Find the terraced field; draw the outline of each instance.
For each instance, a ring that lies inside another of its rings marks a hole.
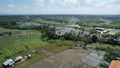
[[[5,59],[11,58],[16,55],[19,54],[23,53],[25,51],[32,49],[36,47],[44,46],[44,45],[48,44],[48,43],[41,40],[40,37],[40,32],[36,31],[29,30],[33,33],[26,34],[22,34],[9,36],[1,36],[0,39],[0,62],[1,64],[4,60],[5,62]]]

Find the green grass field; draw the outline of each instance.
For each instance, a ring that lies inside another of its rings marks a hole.
[[[48,43],[41,40],[40,37],[40,33],[41,32],[37,31],[30,30],[34,33],[30,34],[19,35],[11,36],[6,36],[0,37],[0,63],[1,63],[7,59],[12,57],[18,54],[20,54],[25,51],[38,47],[43,46],[47,44],[48,44]]]
[[[52,52],[54,54],[69,48],[75,43],[72,41],[63,40],[65,41],[59,40],[52,40],[44,41],[40,38],[41,36],[41,32],[36,30],[16,30],[4,29],[0,28],[0,31],[11,31],[13,33],[19,32],[23,31],[27,33],[25,34],[16,35],[10,36],[1,36],[0,39],[0,65],[6,60],[12,58],[14,58],[19,55],[23,55],[33,52],[31,51],[35,49],[39,51],[39,53],[31,55],[33,56],[32,59],[30,59],[28,63],[28,61],[26,61],[19,65],[17,66],[26,66],[27,64],[31,64],[29,62],[33,63],[31,62],[36,62],[36,61],[46,57],[44,53],[40,51],[44,49],[45,50]],[[41,56],[42,57],[37,57],[37,56]]]

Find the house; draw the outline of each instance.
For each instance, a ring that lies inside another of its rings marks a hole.
[[[110,63],[109,68],[120,68],[120,61],[118,60],[114,60]]]
[[[101,36],[105,31],[105,29],[103,28],[95,27],[92,29],[92,33],[94,33],[98,35],[99,36]]]
[[[84,47],[85,44],[83,42],[80,42],[76,43],[73,47],[73,48],[77,48]]]
[[[93,47],[89,44],[87,44],[86,47],[86,49],[90,49],[88,48],[92,49]]]
[[[83,32],[82,31],[82,30],[72,28],[68,27],[55,27],[56,33],[56,35],[62,36],[66,34],[67,33],[69,33],[77,35]]]
[[[102,17],[101,19],[100,17],[99,22],[105,22],[105,21]]]
[[[96,27],[95,30],[102,31],[104,31],[104,28],[100,28]]]
[[[21,56],[17,56],[14,60],[16,63],[22,60],[24,58]]]
[[[119,50],[115,50],[110,53],[115,56],[120,58],[120,51]]]
[[[10,59],[6,60],[3,64],[3,68],[5,68],[13,66],[15,63],[12,59]]]
[[[31,58],[31,56],[32,55],[28,54],[24,56],[24,60],[25,59]]]

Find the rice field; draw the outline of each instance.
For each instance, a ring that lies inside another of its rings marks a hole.
[[[5,31],[12,31],[12,33],[16,33],[17,32],[21,34],[15,34],[14,36],[14,34],[11,36],[0,36],[0,65],[6,60],[12,58],[14,58],[19,55],[24,55],[33,51],[31,50],[35,50],[34,49],[39,51],[40,52],[36,54],[32,54],[33,57],[29,60],[21,63],[21,64],[16,66],[16,67],[23,66],[23,67],[29,64],[33,63],[46,57],[48,56],[44,55],[46,54],[41,51],[44,50],[54,53],[52,54],[54,54],[67,49],[71,47],[75,42],[67,40],[61,41],[63,40],[53,40],[43,41],[41,38],[41,32],[36,30],[14,30],[0,29],[0,31],[4,30]]]
[[[43,46],[47,44],[48,44],[48,43],[41,40],[40,37],[40,32],[39,31],[35,31],[31,30],[32,33],[28,34],[20,35],[8,36],[4,36],[0,37],[0,64],[7,59],[8,59],[14,56],[22,53],[28,50],[38,47]]]

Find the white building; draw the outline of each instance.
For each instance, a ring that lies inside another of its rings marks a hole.
[[[5,66],[10,66],[14,65],[15,62],[11,59],[6,60],[3,64]]]

